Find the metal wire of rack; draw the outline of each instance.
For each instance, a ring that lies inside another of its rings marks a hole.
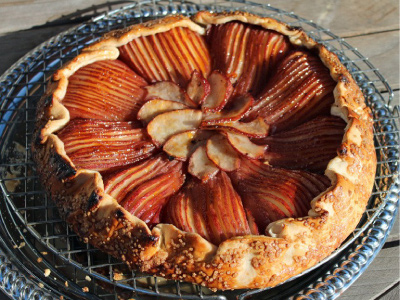
[[[107,13],[57,36],[33,50],[10,68],[0,79],[0,187],[5,201],[1,201],[0,246],[7,255],[0,255],[0,287],[15,297],[56,297],[96,299],[111,299],[128,298],[153,299],[158,296],[179,299],[248,299],[252,297],[259,299],[287,298],[306,299],[315,292],[326,299],[332,299],[349,286],[367,267],[382,245],[394,221],[394,217],[398,209],[398,193],[399,153],[398,149],[399,131],[394,120],[399,119],[399,109],[393,103],[393,94],[387,82],[373,65],[347,42],[323,28],[292,13],[265,5],[244,1],[204,2],[200,4],[177,1],[140,1]],[[248,291],[244,290],[215,293],[200,286],[152,277],[147,275],[129,271],[123,263],[82,242],[59,217],[56,207],[46,195],[39,183],[31,157],[30,148],[36,105],[45,89],[46,83],[54,71],[79,53],[82,48],[96,40],[106,32],[150,19],[178,13],[189,15],[204,9],[213,11],[232,10],[242,10],[274,18],[293,26],[300,26],[313,38],[338,55],[360,86],[373,113],[378,166],[374,189],[367,209],[357,228],[342,246],[305,276],[300,275],[280,286],[270,289]],[[24,278],[23,274],[31,276],[32,280]]]

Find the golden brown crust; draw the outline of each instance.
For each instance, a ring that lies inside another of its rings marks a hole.
[[[176,16],[134,26],[108,34],[100,41],[91,46],[57,72],[39,104],[33,147],[34,160],[38,163],[40,176],[52,198],[57,203],[61,214],[83,240],[124,261],[132,268],[169,278],[194,282],[211,288],[222,289],[253,288],[274,286],[316,264],[338,247],[354,229],[359,221],[368,201],[373,184],[376,164],[370,113],[364,102],[362,94],[351,76],[335,55],[311,39],[301,30],[290,27],[273,19],[259,17],[242,12],[215,14],[201,11],[193,17],[193,22],[188,18]],[[287,36],[293,44],[315,49],[337,83],[334,93],[335,103],[332,108],[332,114],[339,116],[347,122],[346,130],[337,156],[329,163],[326,172],[332,183],[330,189],[312,200],[309,215],[305,217],[285,219],[269,224],[265,236],[248,236],[231,238],[217,247],[196,234],[183,232],[172,225],[160,224],[150,230],[144,222],[129,213],[118,204],[116,200],[105,193],[101,176],[98,172],[77,169],[65,153],[64,145],[54,133],[69,123],[69,112],[62,104],[68,82],[68,77],[83,66],[99,60],[117,58],[119,54],[117,47],[137,37],[162,32],[177,26],[185,26],[202,34],[205,30],[197,24],[206,26],[228,22],[235,20],[277,31]]]

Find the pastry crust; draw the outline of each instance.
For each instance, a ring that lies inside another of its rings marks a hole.
[[[310,38],[300,29],[290,27],[273,19],[260,17],[242,12],[216,14],[207,12],[199,12],[191,20],[185,17],[174,16],[134,26],[110,33],[98,42],[83,50],[81,54],[55,73],[46,93],[41,99],[37,112],[37,119],[32,148],[40,177],[52,199],[56,202],[62,216],[77,234],[86,242],[126,262],[131,268],[168,278],[192,282],[216,289],[231,289],[269,287],[274,286],[318,263],[338,247],[355,228],[365,209],[373,186],[376,164],[376,158],[373,141],[372,119],[361,92],[349,73],[336,56]],[[225,23],[234,20],[256,25],[279,32],[287,36],[293,44],[315,49],[337,84],[334,92],[335,102],[330,112],[348,123],[336,157],[327,165],[326,174],[333,184],[329,189],[312,200],[308,216],[300,218],[288,218],[271,223],[266,230],[266,235],[237,237],[226,240],[217,247],[197,234],[184,232],[169,224],[158,224],[151,231],[145,223],[122,208],[115,199],[104,192],[104,186],[100,173],[83,169],[77,169],[65,152],[63,143],[54,133],[64,127],[69,121],[69,113],[62,103],[68,84],[68,78],[78,69],[93,62],[106,59],[116,59],[119,54],[118,47],[138,37],[163,32],[177,26],[184,26],[203,35],[208,25]]]

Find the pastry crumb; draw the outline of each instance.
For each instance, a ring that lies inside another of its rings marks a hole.
[[[68,283],[68,281],[65,281],[64,285],[67,287],[69,286]]]
[[[44,287],[43,283],[38,283],[38,285],[40,288],[44,288]]]
[[[48,253],[44,251],[45,252],[41,252],[42,255],[47,255]]]
[[[44,260],[43,259],[39,257],[38,259],[37,257],[37,262],[40,263]]]
[[[89,292],[89,288],[88,287],[84,287],[83,286],[82,291],[86,293],[87,292]]]
[[[121,273],[114,273],[113,275],[113,279],[117,281],[124,279],[123,278],[123,274]]]
[[[51,272],[50,269],[45,269],[44,272],[44,276],[47,277],[49,276]]]
[[[88,275],[87,277],[86,275],[85,280],[90,282],[91,280],[91,279]]]
[[[25,246],[26,245],[25,242],[21,242],[18,247],[19,249]]]

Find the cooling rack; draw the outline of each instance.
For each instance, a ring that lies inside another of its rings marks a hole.
[[[177,1],[140,1],[107,13],[56,36],[27,54],[0,77],[0,201],[0,288],[7,294],[16,299],[58,299],[62,296],[66,299],[118,299],[122,298],[147,299],[288,299],[334,299],[362,274],[382,247],[394,222],[399,204],[399,143],[399,133],[395,120],[399,118],[399,108],[393,104],[393,94],[387,82],[373,65],[347,42],[325,29],[294,14],[266,5],[243,1],[204,2],[200,4]],[[78,54],[82,48],[95,41],[105,32],[171,14],[191,15],[202,9],[213,11],[241,10],[275,18],[294,26],[300,26],[313,38],[335,53],[349,70],[361,88],[374,115],[375,142],[378,161],[374,190],[362,219],[353,233],[333,254],[313,268],[275,288],[221,292],[213,292],[200,286],[157,278],[128,270],[123,263],[80,241],[59,217],[57,210],[40,185],[31,157],[30,148],[36,106],[52,73]]]

